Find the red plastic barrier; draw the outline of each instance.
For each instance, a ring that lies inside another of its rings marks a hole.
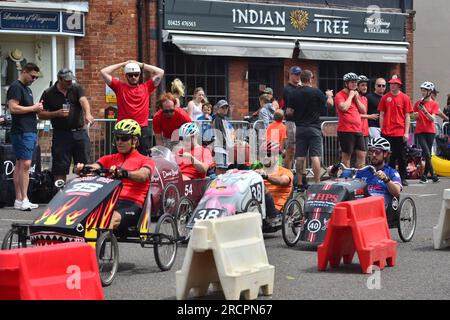
[[[49,246],[0,251],[0,299],[31,300],[103,300],[104,296],[99,275],[97,260],[94,249],[90,245],[83,243],[68,243]]]
[[[355,253],[357,252],[363,273],[372,273],[371,266],[378,266],[381,270],[385,268],[387,262],[387,266],[394,266],[396,262],[396,247],[397,243],[391,239],[385,213],[384,200],[382,197],[369,197],[359,200],[344,202],[337,204],[332,214],[325,240],[318,248],[318,267],[319,271],[325,271],[329,262],[332,268],[338,267],[342,258],[345,264],[351,264]]]

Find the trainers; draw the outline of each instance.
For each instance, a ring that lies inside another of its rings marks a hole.
[[[35,204],[31,203],[28,199],[24,199],[22,202],[22,204],[20,210],[25,211],[30,211],[39,207],[37,204]]]
[[[267,224],[271,225],[269,226],[274,226],[280,223],[281,223],[281,215],[278,215],[274,217],[267,217],[266,220]]]
[[[423,176],[421,177],[419,182],[423,184],[429,183],[428,182],[427,177],[425,176]]]
[[[16,209],[20,210],[22,205],[22,201],[18,200],[15,200],[14,205],[14,209]]]
[[[432,176],[431,178],[434,184],[435,183],[436,183],[440,181],[440,179],[436,176]]]

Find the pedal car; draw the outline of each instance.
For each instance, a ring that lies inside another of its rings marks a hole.
[[[348,177],[331,179],[318,184],[311,185],[307,191],[304,198],[304,205],[302,210],[284,211],[282,219],[282,230],[283,238],[286,244],[291,247],[296,245],[298,241],[319,244],[324,241],[332,213],[336,204],[343,201],[349,201],[367,197],[369,196],[366,182],[354,178],[358,170],[354,168],[347,168],[341,164],[338,166],[342,168],[347,172]],[[397,228],[400,237],[402,241],[407,242],[411,240],[414,234],[416,226],[416,208],[413,199],[409,197],[405,197],[400,201],[393,196],[391,203],[387,204],[386,211],[387,221],[390,229]],[[364,170],[369,168],[375,173],[375,168],[370,165],[359,170]]]

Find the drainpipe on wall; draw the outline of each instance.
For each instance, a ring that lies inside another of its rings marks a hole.
[[[160,68],[165,70],[165,62],[162,45],[162,33],[164,20],[163,17],[164,12],[163,7],[163,2],[162,0],[158,0],[157,3],[157,31],[156,29],[157,35],[157,61],[158,65]],[[160,92],[164,92],[166,89],[166,85],[165,81],[161,81],[161,83],[159,87],[160,91]]]
[[[136,2],[137,16],[137,38],[138,56],[137,60],[142,63],[144,56],[143,58],[144,47],[143,49],[143,44],[144,42],[142,38],[143,34],[143,26],[142,21],[143,23],[144,9],[143,0],[137,0]],[[141,77],[140,81],[143,82],[143,77]]]

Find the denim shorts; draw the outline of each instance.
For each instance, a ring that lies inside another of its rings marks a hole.
[[[33,132],[26,132],[22,133],[11,133],[11,141],[15,154],[17,160],[32,160],[33,154],[36,147],[37,133]]]

